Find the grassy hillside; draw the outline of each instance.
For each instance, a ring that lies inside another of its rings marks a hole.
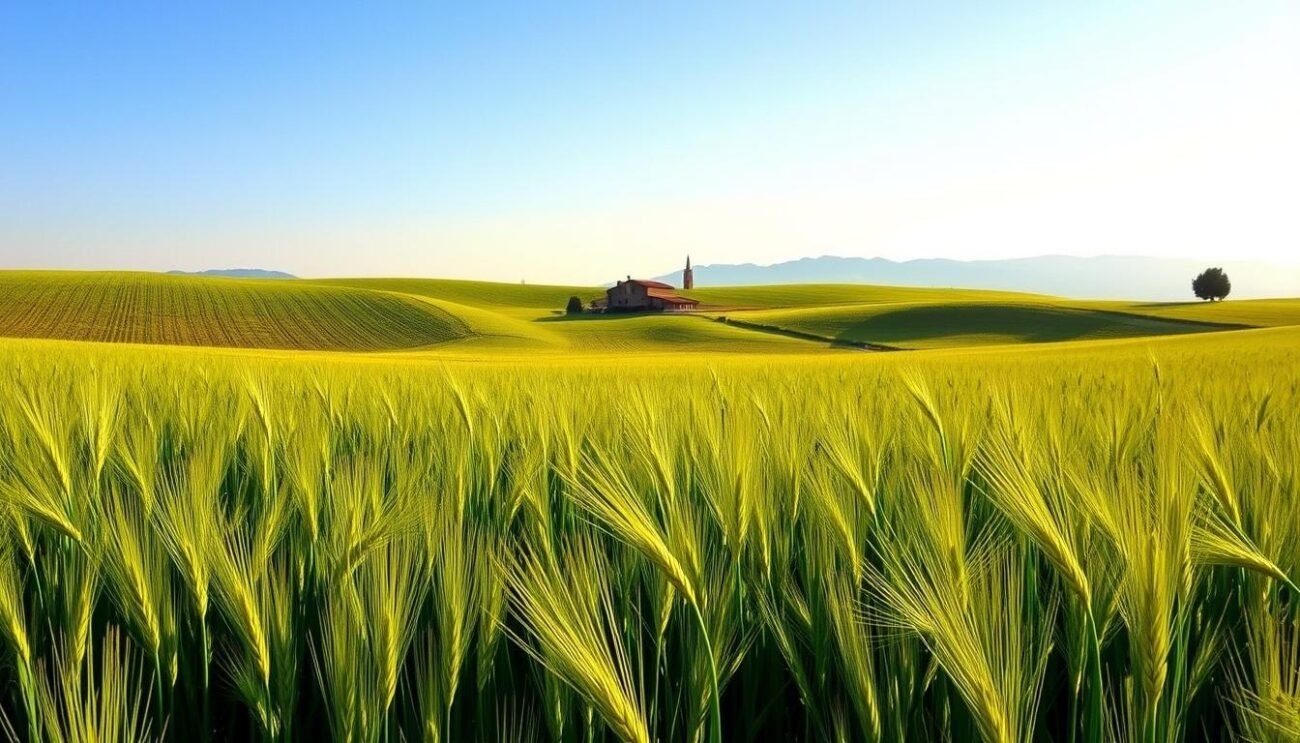
[[[570,296],[578,296],[585,302],[603,295],[603,289],[596,287],[531,285],[432,279],[330,279],[311,283],[332,286],[362,288],[404,293],[422,299],[460,318],[471,330],[475,340],[467,347],[457,346],[455,353],[480,350],[502,352],[547,349],[569,353],[639,352],[724,352],[745,353],[817,351],[817,344],[778,335],[731,327],[700,316],[674,316],[651,314],[565,316],[562,312]],[[798,296],[798,292],[778,291],[769,298]],[[805,293],[809,297],[819,294],[815,288]]]
[[[844,342],[868,342],[912,349],[1001,344],[1033,343],[1205,332],[1220,329],[1215,326],[1044,303],[1015,304],[998,302],[923,302],[919,303],[893,303],[743,312],[734,314],[737,319],[808,333]]]
[[[132,273],[51,272],[0,272],[0,336],[163,344],[290,349],[366,351],[421,347],[466,337],[470,331],[460,319],[433,306],[400,296],[340,287],[322,287],[284,280],[264,281]]]
[[[818,336],[837,342],[872,343],[911,349],[921,349],[1171,335],[1220,330],[1227,326],[1270,326],[1300,323],[1300,300],[1258,300],[1210,304],[1095,302],[1062,300],[1041,295],[980,290],[837,284],[811,284],[705,288],[681,292],[702,302],[705,311],[726,311],[732,319]],[[814,350],[815,343],[771,336],[751,327],[707,328],[679,323],[680,318],[633,317],[568,320],[556,317],[570,296],[579,296],[584,302],[601,295],[602,289],[590,287],[531,285],[431,279],[338,279],[315,283],[398,292],[424,298],[460,317],[474,331],[476,347],[552,349],[575,352],[686,350],[756,352],[767,350]]]
[[[1222,302],[1148,303],[1127,303],[1116,305],[1119,310],[1165,318],[1201,322],[1231,324],[1259,327],[1300,325],[1300,299],[1230,300]]]
[[[601,295],[601,288],[427,279],[240,280],[136,273],[0,272],[0,336],[181,345],[371,352],[424,348],[459,356],[545,352],[563,354],[703,352],[752,354],[823,351],[834,342],[871,343],[913,350],[1184,334],[1238,327],[1300,324],[1300,300],[1231,301],[1222,303],[1142,303],[1069,301],[1044,296],[972,290],[827,284],[708,288],[685,292],[705,304],[700,315],[565,316],[562,310],[571,295],[586,301]],[[760,326],[820,338],[816,341],[766,331]],[[709,321],[722,313],[739,323],[729,325]]]

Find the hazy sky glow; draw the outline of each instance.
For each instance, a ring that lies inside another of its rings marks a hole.
[[[582,283],[671,271],[689,251],[698,263],[772,262],[812,255],[975,258],[1102,253],[1300,261],[1300,1],[1041,3],[770,3],[766,2],[548,3],[250,3],[74,3],[13,1],[0,4],[0,267],[187,269],[252,265],[308,275],[414,275]]]

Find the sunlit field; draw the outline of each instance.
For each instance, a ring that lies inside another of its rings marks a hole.
[[[377,355],[0,339],[0,484],[4,537],[0,542],[1,706],[8,735],[18,740],[529,740],[558,741],[975,740],[1288,740],[1300,735],[1300,661],[1293,576],[1300,575],[1300,329],[1284,328],[922,352],[866,353],[731,327],[704,317],[554,319],[544,310],[498,313],[439,296],[374,296],[472,309],[466,327],[538,328],[534,337],[472,331],[462,342]]]
[[[6,335],[60,340],[1,340],[0,483],[6,536],[0,569],[0,613],[6,642],[4,725],[16,740],[152,738],[434,740],[830,740],[1213,738],[1216,730],[1273,740],[1293,730],[1300,666],[1291,650],[1296,413],[1297,330],[1288,327],[1296,316],[1291,300],[1186,306],[1080,302],[995,292],[822,285],[696,290],[705,310],[693,316],[564,316],[568,296],[590,301],[599,289],[424,280],[242,281],[128,274],[5,273]],[[844,347],[854,341],[950,351],[869,353]]]
[[[146,273],[36,272],[0,271],[0,336],[204,346],[368,351],[426,346],[463,338],[469,331],[457,317],[409,297],[344,288],[311,286],[300,282],[246,281],[216,278],[180,277]]]

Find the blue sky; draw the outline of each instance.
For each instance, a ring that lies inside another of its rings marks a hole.
[[[308,275],[420,275],[588,283],[671,270],[689,251],[699,263],[770,262],[812,255],[979,258],[1057,253],[1115,253],[1293,260],[1299,254],[1300,2],[1122,2],[1085,3],[629,3],[108,3],[8,2],[0,5],[0,267],[187,269],[252,265]]]

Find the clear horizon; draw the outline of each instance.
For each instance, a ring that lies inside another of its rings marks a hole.
[[[1215,264],[1243,260],[1300,263],[1300,85],[1300,4],[1193,2],[1174,4],[1091,3],[1086,8],[894,3],[756,4],[626,6],[495,3],[471,7],[217,4],[8,4],[0,9],[0,268],[187,270],[251,267],[311,276],[430,276],[594,285],[621,275],[660,275],[691,254],[697,264],[776,263],[817,255],[975,260],[1054,254],[1187,257]]]

